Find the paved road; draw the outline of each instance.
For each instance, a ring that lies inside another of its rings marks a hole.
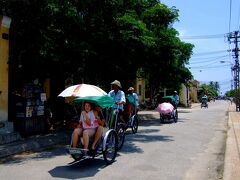
[[[98,158],[94,160],[88,160],[71,164],[72,160],[65,150],[65,146],[39,153],[16,155],[10,160],[0,165],[0,177],[4,177],[4,179],[45,179],[115,179],[140,179],[183,180],[193,179],[195,180],[218,179],[222,178],[223,161],[224,155],[227,124],[227,110],[228,104],[223,101],[217,101],[214,103],[210,103],[208,109],[201,109],[197,107],[191,110],[187,109],[179,109],[179,123],[172,123],[160,124],[158,113],[150,113],[148,119],[142,121],[139,128],[139,132],[134,135],[129,132],[126,138],[126,142],[121,152],[119,152],[115,162],[111,166],[106,166],[102,158]]]

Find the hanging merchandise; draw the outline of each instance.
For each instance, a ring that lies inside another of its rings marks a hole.
[[[46,101],[46,95],[43,91],[43,90],[41,86],[36,79],[33,81],[35,82],[26,84],[23,86],[21,96],[18,96],[15,100],[15,130],[20,132],[19,133],[23,136],[27,136],[41,133],[45,132],[46,128],[46,126],[44,114],[44,101]]]

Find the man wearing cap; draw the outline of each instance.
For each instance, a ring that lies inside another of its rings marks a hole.
[[[114,80],[116,81],[111,82],[112,88],[112,90],[107,94],[115,100],[115,102],[113,108],[116,109],[118,108],[118,104],[119,106],[119,110],[123,111],[123,104],[126,103],[125,94],[121,89],[120,91],[121,85],[121,84],[118,80]]]
[[[134,108],[134,112],[136,115],[139,109],[138,106],[139,106],[138,95],[134,92],[134,88],[133,87],[129,87],[128,92],[128,93],[127,97],[132,99],[133,102],[130,103],[134,105],[133,110]]]
[[[174,90],[174,95],[173,96],[175,99],[175,108],[177,108],[179,103],[179,97],[176,90],[175,92]]]

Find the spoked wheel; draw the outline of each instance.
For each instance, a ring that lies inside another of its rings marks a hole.
[[[120,150],[122,147],[124,143],[125,139],[125,129],[124,125],[120,123],[120,124],[117,125],[117,129],[118,143],[117,150]]]
[[[104,138],[103,147],[103,156],[105,161],[107,165],[113,163],[116,157],[117,153],[117,145],[118,143],[117,134],[115,130],[110,130],[110,132],[109,130]]]
[[[162,123],[164,123],[164,119],[163,116],[160,115],[160,123],[164,124]]]
[[[81,154],[71,154],[71,157],[76,161],[78,161],[82,159],[83,157],[83,155]]]
[[[81,160],[83,156],[82,153],[76,151],[76,153],[70,153],[71,157],[76,161],[77,161]],[[82,147],[82,144],[80,139],[79,141],[79,145],[78,143],[79,147]],[[71,147],[72,148],[73,147],[72,140],[71,138],[70,148]]]
[[[131,129],[132,127],[132,132],[133,134],[137,133],[138,129],[138,122],[139,124],[137,115],[134,115],[132,125]]]
[[[178,111],[176,109],[174,120],[175,124],[178,120]]]

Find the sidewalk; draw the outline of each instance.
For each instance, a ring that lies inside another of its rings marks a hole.
[[[223,179],[226,180],[239,180],[240,178],[240,112],[236,112],[236,109],[235,104],[233,104],[229,106],[229,111],[228,128],[226,146],[225,157],[224,170]]]
[[[0,145],[0,159],[5,157],[24,152],[30,151],[35,152],[40,151],[49,147],[62,144],[69,144],[70,142],[70,138],[72,131],[73,130],[59,130],[57,131],[49,134],[41,135],[37,135],[33,136],[14,142],[7,144]]]

